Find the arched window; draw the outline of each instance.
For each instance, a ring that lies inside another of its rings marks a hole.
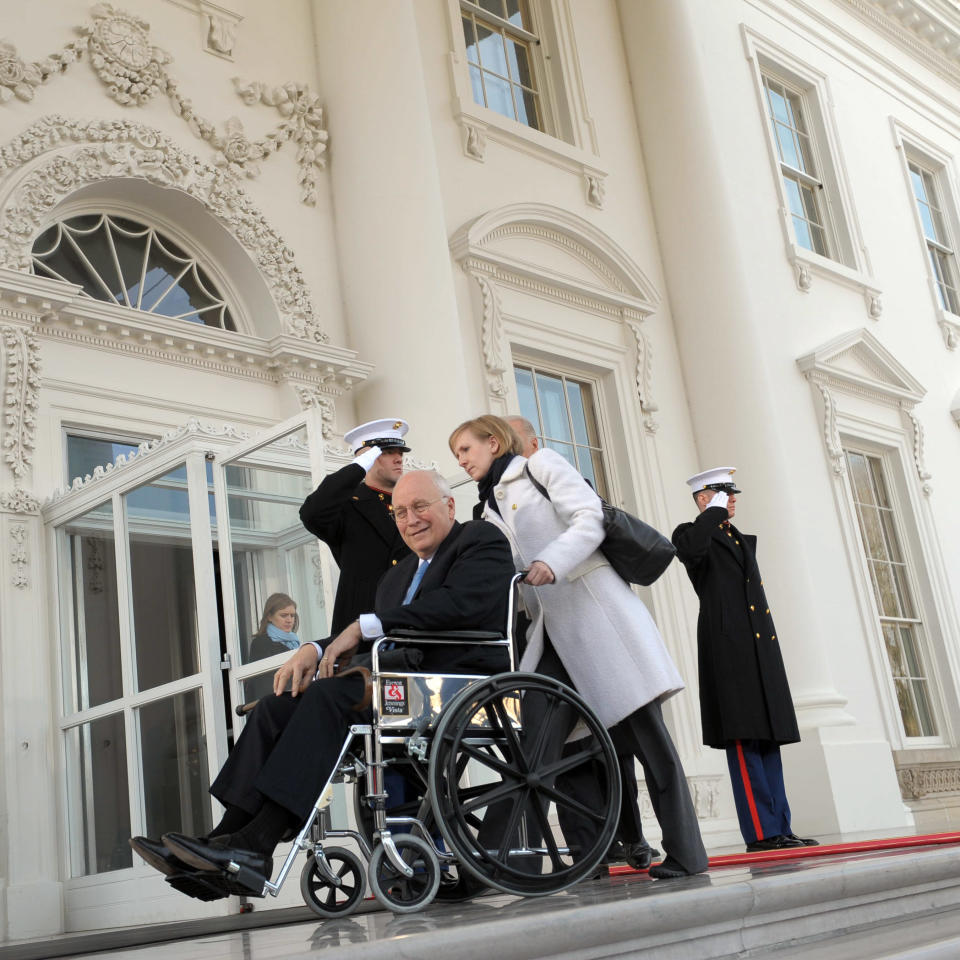
[[[35,241],[32,251],[33,273],[79,285],[84,296],[140,311],[232,331],[236,329],[229,307],[196,258],[154,228],[123,217],[101,214],[88,214],[68,218],[51,226]]]

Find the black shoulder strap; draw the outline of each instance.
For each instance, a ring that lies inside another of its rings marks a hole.
[[[527,463],[524,467],[524,473],[530,481],[542,496],[550,502],[551,498],[546,488],[534,477],[529,469],[529,465]]]

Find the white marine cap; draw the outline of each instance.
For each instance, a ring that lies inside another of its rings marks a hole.
[[[694,494],[706,489],[717,490],[722,490],[727,493],[741,493],[733,481],[733,475],[737,469],[733,467],[718,467],[696,474],[685,480]]]
[[[378,446],[382,449],[399,449],[407,453],[411,449],[402,441],[409,429],[409,424],[401,419],[380,419],[364,423],[345,433],[344,438],[347,445],[355,452],[365,446]]]

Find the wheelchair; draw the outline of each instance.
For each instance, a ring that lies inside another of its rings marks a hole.
[[[302,851],[306,856],[299,883],[306,906],[323,919],[349,916],[365,898],[367,885],[381,905],[398,914],[418,911],[436,899],[464,899],[487,888],[518,896],[546,896],[565,889],[595,872],[613,839],[619,816],[620,790],[618,759],[606,729],[574,689],[538,674],[514,672],[519,574],[511,582],[507,633],[398,631],[373,643],[371,662],[371,722],[351,725],[332,773],[273,880],[244,891],[249,896],[278,895]],[[501,646],[509,656],[510,671],[490,676],[387,669],[384,651],[408,645],[430,653],[431,647]],[[357,829],[333,828],[328,801],[334,783],[353,784]],[[406,783],[402,802],[390,802],[384,779],[399,771]],[[576,844],[560,841],[550,811],[564,823],[578,824]],[[353,839],[363,856],[330,841]]]

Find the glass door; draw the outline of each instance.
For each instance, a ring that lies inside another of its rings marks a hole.
[[[254,441],[236,447],[217,456],[214,463],[214,486],[218,514],[227,520],[218,526],[217,535],[225,639],[224,660],[231,666],[228,672],[229,700],[232,706],[253,701],[272,690],[273,674],[292,649],[265,636],[261,629],[265,606],[272,596],[282,593],[294,600],[300,622],[296,631],[299,641],[323,639],[328,636],[335,566],[314,536],[303,528],[299,515],[300,505],[315,487],[322,470],[311,455],[310,426],[301,414]]]

